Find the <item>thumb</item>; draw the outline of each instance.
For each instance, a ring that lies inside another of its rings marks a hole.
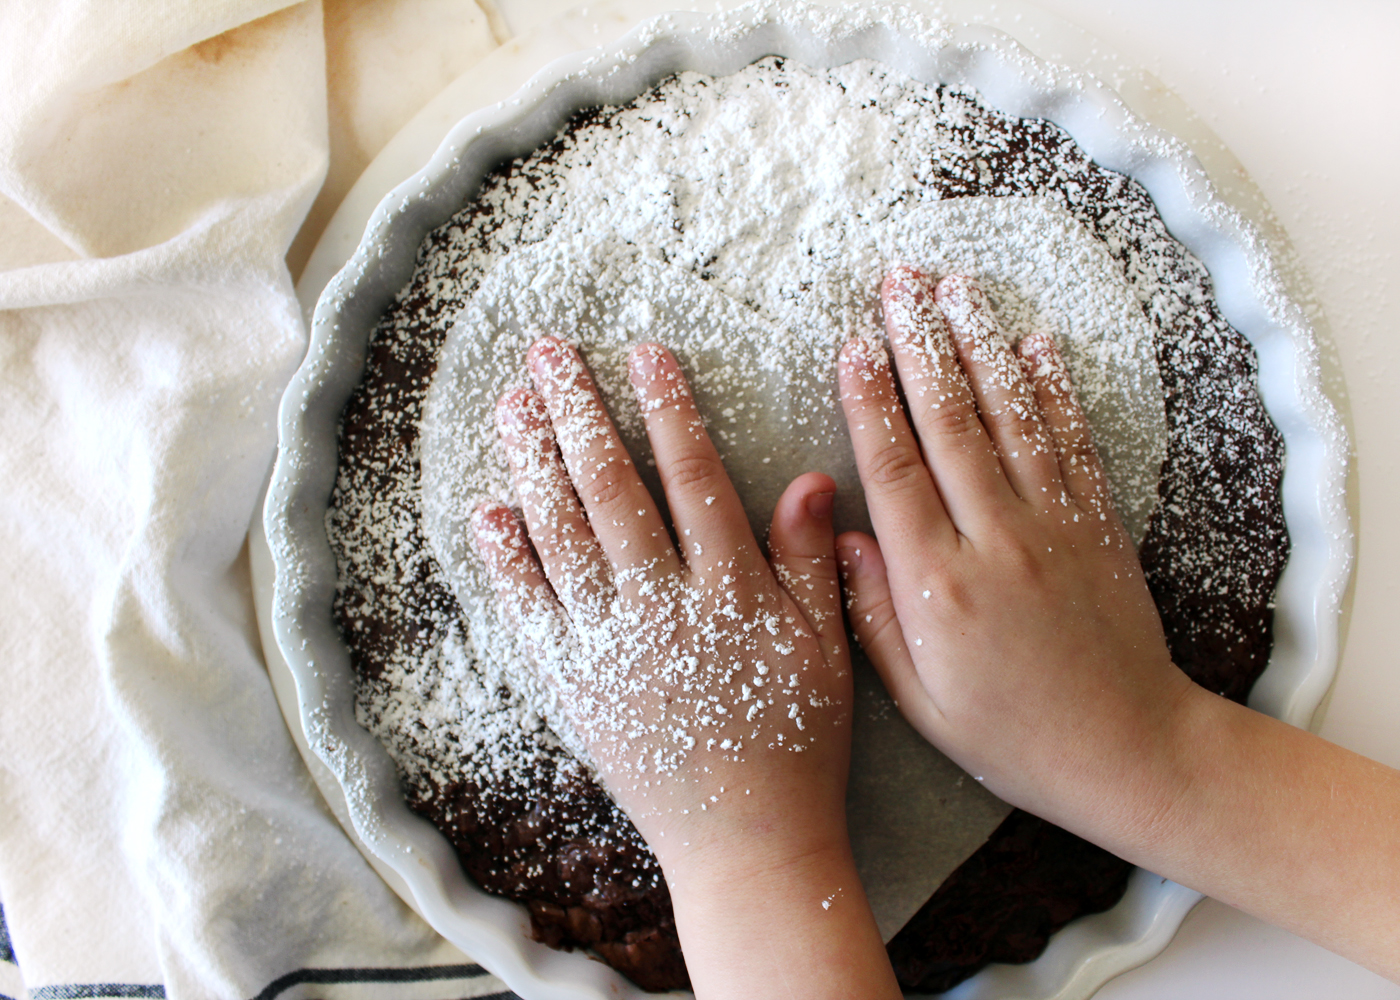
[[[800,610],[818,639],[828,663],[842,669],[850,668],[846,632],[842,622],[840,590],[836,565],[831,513],[835,484],[831,477],[811,471],[793,481],[780,499],[774,512],[769,535],[770,562],[778,581]]]
[[[846,595],[847,617],[853,632],[903,716],[930,742],[937,744],[942,717],[919,676],[896,613],[885,562],[878,541],[861,532],[846,532],[836,539],[837,561]]]

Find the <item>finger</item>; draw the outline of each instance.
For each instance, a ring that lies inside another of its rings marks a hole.
[[[1062,490],[1054,446],[1045,428],[1032,391],[1025,378],[1018,358],[1014,355],[980,285],[967,275],[951,275],[938,282],[935,297],[948,322],[963,366],[968,376],[982,420],[997,450],[1008,479],[1020,497],[1040,507],[1059,500]]]
[[[943,314],[935,303],[933,280],[910,266],[896,266],[882,285],[882,301],[885,323],[906,398],[923,452],[955,525],[971,526],[994,504],[1009,497],[1011,490],[995,449],[979,417],[977,403],[959,360]]]
[[[879,545],[871,536],[848,531],[837,538],[837,559],[847,600],[847,618],[856,637],[902,714],[927,739],[936,744],[940,733],[942,716],[920,678],[895,609],[888,578],[888,571]]]
[[[842,404],[870,514],[878,535],[902,551],[929,545],[944,546],[955,543],[957,534],[907,420],[894,383],[888,358],[882,346],[863,339],[852,340],[844,346],[837,362]]]
[[[620,579],[675,574],[680,565],[658,509],[638,474],[608,415],[586,366],[573,348],[554,337],[544,337],[533,345],[528,355],[532,376],[547,406],[562,459],[594,533]]]
[[[700,418],[692,394],[675,358],[663,347],[649,343],[633,349],[629,367],[681,549],[692,567],[740,558],[758,559],[759,551],[741,501]]]
[[[498,432],[505,450],[530,537],[550,583],[569,612],[575,617],[601,611],[597,603],[612,595],[611,572],[604,553],[591,528],[562,461],[544,401],[532,390],[520,389],[505,394],[498,403],[496,414]]]
[[[521,629],[532,648],[543,653],[558,646],[567,631],[566,616],[531,549],[523,528],[513,511],[501,503],[487,502],[478,507],[472,517],[473,533],[488,576],[508,620],[517,628]],[[543,655],[538,660],[547,668],[560,658]]]
[[[1072,499],[1087,509],[1103,511],[1111,504],[1106,476],[1092,438],[1091,428],[1078,402],[1068,370],[1053,340],[1045,334],[1035,334],[1025,337],[1019,346],[1019,353],[1024,360],[1038,405],[1056,449],[1062,479]]]
[[[778,580],[797,605],[819,642],[828,664],[840,668],[849,668],[849,654],[842,614],[840,588],[835,558],[835,542],[831,519],[836,483],[826,474],[812,472],[799,477],[790,484],[776,505],[769,534],[770,561]]]

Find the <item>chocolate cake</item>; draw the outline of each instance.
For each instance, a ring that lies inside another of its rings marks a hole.
[[[919,84],[869,62],[818,72],[772,56],[724,81],[681,73],[623,107],[579,112],[554,140],[527,156],[499,164],[473,200],[423,242],[415,274],[374,330],[364,376],[341,417],[339,474],[326,523],[341,569],[335,611],[358,674],[358,719],[384,743],[398,764],[409,805],[441,829],[478,885],[528,907],[536,937],[556,947],[587,948],[649,990],[688,985],[663,875],[642,839],[578,758],[510,679],[480,660],[452,587],[424,532],[421,462],[423,408],[447,334],[493,268],[516,249],[540,243],[558,224],[588,165],[619,144],[666,144],[681,132],[720,127],[695,110],[707,91],[762,87],[786,94],[820,87],[821,100],[900,124],[901,152],[913,165],[896,195],[873,187],[861,223],[878,229],[917,203],[980,198],[1040,199],[1069,215],[1108,251],[1149,324],[1165,412],[1165,452],[1140,537],[1140,555],[1176,663],[1210,690],[1241,701],[1267,663],[1272,645],[1272,597],[1289,548],[1281,508],[1282,441],[1258,397],[1253,348],[1221,317],[1206,270],[1169,234],[1141,185],[1095,164],[1052,122],[1011,117],[989,107],[974,93]],[[1131,866],[1033,817],[1014,811],[889,944],[900,982],[919,991],[944,991],[990,962],[1025,962],[1039,955],[1051,934],[1075,917],[1111,907],[1123,893]],[[782,323],[771,301],[750,299],[729,274],[751,264],[727,244],[704,249],[685,210],[693,185],[723,185],[730,200],[761,195],[767,185],[804,183],[778,174],[757,140],[750,149],[763,184],[732,176],[638,175],[631,185],[656,188],[666,233],[656,239],[667,266],[680,267]],[[821,271],[823,248],[848,237],[819,228],[803,251]],[[851,299],[853,325],[879,323],[867,307],[873,285]],[[861,133],[837,135],[828,120],[812,122],[823,142],[861,142]],[[804,278],[779,295],[799,298],[812,290]],[[839,183],[861,189],[866,175],[854,168]]]

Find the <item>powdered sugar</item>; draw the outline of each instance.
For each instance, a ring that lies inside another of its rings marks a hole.
[[[814,467],[837,477],[841,522],[868,530],[862,491],[834,387],[835,352],[850,334],[879,337],[878,285],[893,260],[912,260],[941,273],[965,268],[987,283],[1008,330],[1052,332],[1064,349],[1134,537],[1140,539],[1152,507],[1167,434],[1151,330],[1108,251],[1063,209],[1045,199],[960,199],[946,203],[920,178],[939,123],[922,112],[930,89],[866,61],[827,73],[767,60],[721,80],[685,73],[559,158],[548,235],[510,255],[489,273],[450,334],[425,410],[423,426],[424,512],[428,538],[449,574],[478,649],[579,754],[517,628],[503,628],[462,515],[482,501],[515,495],[494,431],[495,402],[506,390],[526,384],[523,352],[544,331],[580,344],[631,453],[642,463],[649,452],[624,363],[630,345],[650,339],[672,346],[694,381],[701,412],[742,495],[753,528],[762,534],[779,493],[792,478]],[[823,122],[823,141],[813,146],[810,121]],[[648,482],[660,502],[659,482],[649,469]]]
[[[341,573],[335,613],[355,665],[359,718],[391,750],[413,807],[429,816],[456,848],[469,876],[490,891],[529,901],[537,935],[552,943],[593,944],[590,928],[607,927],[607,960],[634,969],[611,943],[666,925],[665,887],[625,819],[588,780],[555,782],[553,767],[575,767],[562,749],[532,742],[515,757],[508,726],[498,754],[507,769],[493,787],[434,787],[431,775],[452,773],[458,757],[440,757],[409,713],[384,714],[395,684],[438,665],[436,651],[461,613],[447,580],[420,531],[419,418],[438,345],[485,272],[547,229],[558,212],[556,158],[596,129],[607,129],[611,112],[579,114],[551,141],[569,113],[601,93],[624,104],[656,78],[657,59],[631,49],[623,57],[641,70],[607,74],[616,85],[575,87],[541,102],[558,78],[548,74],[520,101],[459,128],[430,167],[382,208],[356,255],[324,296],[310,357],[284,408],[283,453],[269,503],[269,528],[278,557],[280,598],[304,626],[284,648],[295,663],[310,643],[317,665],[298,674],[309,732],[364,742],[341,708],[349,688],[337,665],[340,642],[325,627],[325,573],[333,570],[318,526],[301,523],[323,511],[337,413],[345,406],[329,532]],[[1240,697],[1269,653],[1269,596],[1288,547],[1277,505],[1281,447],[1255,394],[1250,346],[1219,317],[1208,275],[1168,234],[1140,184],[1094,165],[1054,121],[1066,122],[1083,139],[1086,121],[1118,128],[1112,96],[1090,87],[1091,107],[1043,94],[1004,40],[913,55],[874,26],[858,40],[832,33],[831,51],[791,38],[786,24],[806,19],[785,9],[777,26],[761,25],[739,54],[707,48],[708,21],[700,21],[697,46],[669,38],[659,68],[686,64],[725,73],[764,51],[826,65],[856,54],[875,55],[926,79],[985,84],[991,106],[1034,117],[1019,121],[968,96],[939,89],[923,113],[942,122],[929,183],[948,198],[1046,196],[1101,239],[1157,326],[1171,440],[1159,504],[1141,551],[1177,662],[1211,688]],[[866,754],[853,761],[852,817],[879,817],[864,853],[885,863],[890,887],[929,872],[888,919],[891,933],[982,838],[971,823],[957,846],[959,809],[901,810],[914,788],[943,787],[917,768],[880,769],[880,758]],[[1103,159],[1145,180],[1200,254],[1239,254],[1238,240],[1176,204],[1172,178],[1194,171],[1179,149],[1148,148],[1128,131]],[[341,751],[332,762],[355,802],[373,811],[394,797],[394,781],[378,771],[364,794],[365,770]],[[455,867],[442,851],[413,861],[457,887]],[[1210,256],[1224,295],[1235,304],[1249,292]],[[1266,382],[1286,394],[1294,368],[1265,360]],[[507,163],[489,157],[519,153],[517,126],[523,122],[538,154]],[[475,716],[462,720],[461,762],[471,765]],[[989,892],[975,897],[989,915],[1020,904]],[[904,848],[938,844],[939,861],[911,863]],[[887,706],[867,737],[898,729],[898,716]],[[389,813],[360,811],[355,821],[398,828]],[[424,225],[438,226],[422,246],[416,273],[406,279]],[[333,712],[317,708],[327,676],[336,692]],[[864,773],[893,791],[884,797],[859,788]],[[1304,618],[1295,601],[1286,615],[1291,634]],[[1300,472],[1290,456],[1291,497],[1297,501]],[[984,910],[973,907],[967,926],[981,928]],[[285,555],[276,524],[290,524]],[[1315,564],[1305,559],[1290,567],[1307,576]],[[492,960],[509,965],[517,952],[507,949]],[[1297,432],[1296,415],[1285,406],[1279,412]],[[509,714],[514,694],[497,690]],[[969,77],[962,66],[991,67]]]
[[[897,254],[885,241],[899,212],[938,210],[944,230],[1002,229],[1009,240],[1026,239],[1014,224],[985,225],[999,213],[1040,212],[1042,227],[1089,231],[1156,329],[1173,332],[1157,345],[1178,394],[1168,427],[1175,460],[1162,470],[1171,505],[1152,516],[1150,577],[1168,598],[1163,611],[1179,662],[1187,667],[1220,636],[1256,642],[1255,608],[1267,599],[1280,548],[1260,536],[1278,492],[1267,422],[1249,388],[1253,369],[1210,303],[1205,272],[1167,236],[1140,187],[1092,166],[1054,126],[990,113],[969,95],[912,83],[868,63],[827,73],[768,60],[748,70],[782,95],[812,85],[826,92],[797,115],[776,99],[761,118],[730,112],[706,118],[702,90],[728,84],[684,75],[626,108],[587,117],[546,147],[491,179],[475,203],[425,242],[418,272],[376,334],[371,370],[379,372],[348,408],[341,441],[357,457],[343,463],[329,523],[343,572],[339,613],[361,663],[360,717],[389,747],[413,787],[434,786],[430,773],[475,772],[475,755],[490,754],[504,794],[528,797],[572,767],[546,729],[492,744],[475,733],[519,734],[549,713],[546,688],[531,693],[522,658],[491,654],[456,577],[461,538],[433,528],[436,559],[421,533],[424,499],[444,495],[442,524],[464,524],[470,496],[419,487],[419,414],[440,339],[463,308],[515,302],[517,348],[545,329],[582,340],[585,326],[662,340],[659,330],[708,329],[717,357],[682,352],[703,398],[707,373],[722,369],[727,340],[748,329],[760,349],[749,354],[796,383],[790,399],[725,400],[709,413],[710,429],[728,460],[746,448],[790,438],[799,469],[832,465],[832,439],[811,425],[836,410],[828,397],[834,345],[850,331],[878,335],[874,288],[883,267]],[[456,724],[433,715],[434,734],[400,709],[411,676],[449,661],[436,652],[463,623],[462,643],[511,726],[470,713]],[[657,151],[685,133],[704,139],[695,117],[659,105],[672,98],[722,131],[709,153],[738,148],[758,167],[758,178],[715,176],[718,190],[757,199],[765,210],[738,217],[700,202],[709,173],[660,162]],[[637,431],[616,345],[588,356],[626,434]],[[604,240],[581,243],[564,221],[602,217],[633,197],[645,209]],[[586,179],[586,169],[615,143],[641,170],[610,187]],[[818,113],[839,106],[841,94],[854,111],[899,117],[895,130],[868,123],[828,132]],[[811,173],[839,217],[823,228],[819,211],[790,189]],[[1059,334],[1070,315],[1061,304],[1030,295],[1042,326]],[[742,250],[751,235],[797,247],[796,262]],[[490,464],[495,435],[459,430],[445,429]],[[830,176],[842,177],[858,191],[894,189],[904,198],[856,204]],[[1221,480],[1214,456],[1224,454],[1236,470],[1258,464],[1259,483]],[[715,380],[715,392],[733,393],[754,382],[752,369]],[[846,489],[836,515],[843,526],[860,523],[857,497]],[[758,498],[776,475],[738,476],[745,499]],[[1170,604],[1175,593],[1222,603],[1223,614]],[[511,495],[497,458],[490,484],[471,485],[499,498]],[[618,306],[607,322],[582,306],[610,293]],[[1123,370],[1101,384],[1150,388],[1150,372],[1123,381]],[[518,360],[479,369],[524,378]],[[1019,320],[1013,295],[997,301],[1013,329]],[[1002,205],[974,196],[1043,195]],[[771,162],[781,152],[801,165],[796,171]],[[1096,381],[1077,370],[1083,393],[1092,394]],[[477,386],[486,406],[501,386]],[[1176,546],[1182,528],[1202,542]],[[775,455],[754,450],[763,473]],[[754,134],[779,133],[777,143],[756,143]],[[898,145],[906,140],[918,148],[901,160]],[[859,161],[885,180],[850,170]],[[1119,361],[1141,358],[1139,340]],[[669,292],[627,297],[632,287]],[[1149,413],[1141,394],[1126,406]],[[795,361],[772,349],[803,349]],[[988,254],[1024,264],[1027,255]],[[760,527],[767,510],[749,511]]]

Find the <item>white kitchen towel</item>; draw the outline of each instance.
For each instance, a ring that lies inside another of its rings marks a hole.
[[[304,352],[305,332],[284,258],[328,171],[326,24],[319,2],[286,7],[281,0],[74,0],[61,4],[24,0],[0,8],[0,905],[0,995],[20,997],[168,996],[173,998],[436,997],[496,994],[503,986],[432,932],[373,873],[324,807],[286,731],[260,657],[243,541],[275,449],[275,410],[283,387]]]

